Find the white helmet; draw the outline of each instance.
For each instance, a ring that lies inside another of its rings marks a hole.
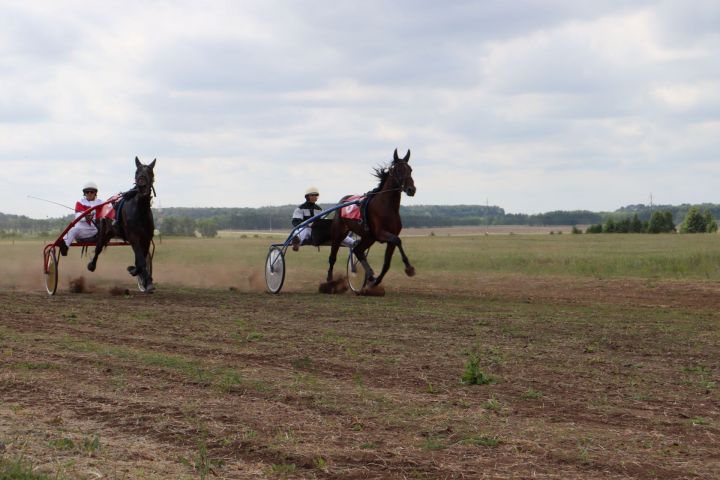
[[[317,188],[315,187],[310,187],[306,190],[305,195],[305,196],[312,195],[319,195],[319,192]]]
[[[87,182],[83,185],[83,192],[86,190],[93,190],[98,191],[98,189],[97,184],[91,181]]]

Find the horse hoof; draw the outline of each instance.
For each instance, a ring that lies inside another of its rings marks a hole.
[[[415,276],[416,272],[414,267],[410,266],[405,269],[405,272],[408,277],[412,277]]]
[[[135,266],[128,266],[127,269],[130,275],[135,276],[138,274],[137,270]]]
[[[146,291],[144,292],[149,294],[154,292],[155,290],[154,284],[150,283],[150,284],[146,286],[145,290]]]
[[[90,272],[94,272],[96,268],[96,266],[93,262],[89,262],[91,263],[88,263],[87,268]]]

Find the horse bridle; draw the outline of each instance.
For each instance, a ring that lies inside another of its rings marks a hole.
[[[135,184],[139,191],[138,178],[144,177],[146,181],[150,186],[149,196],[154,197],[152,196],[157,196],[154,186],[154,178],[152,182],[150,179],[150,174],[147,173],[146,169],[141,170],[135,177]]]
[[[391,165],[390,171],[393,178],[399,186],[393,189],[383,190],[384,191],[395,191],[399,190],[401,192],[405,190],[405,184],[409,176],[407,176],[401,180],[398,175],[395,167],[399,164]]]

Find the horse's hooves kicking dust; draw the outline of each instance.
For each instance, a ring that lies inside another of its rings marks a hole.
[[[362,288],[358,293],[358,295],[367,296],[376,296],[380,297],[385,296],[385,288],[381,285],[374,286],[366,287]]]
[[[346,292],[349,289],[347,279],[344,277],[342,277],[337,279],[327,282],[320,284],[318,289],[320,293],[333,294],[338,294]]]

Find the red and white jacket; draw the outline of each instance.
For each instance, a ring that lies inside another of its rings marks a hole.
[[[92,201],[87,200],[87,198],[83,197],[75,204],[75,219],[84,214],[84,212],[93,207],[104,203],[104,201],[98,198]],[[95,219],[97,211],[93,211],[92,215]],[[91,220],[85,220],[88,224],[92,224]]]

